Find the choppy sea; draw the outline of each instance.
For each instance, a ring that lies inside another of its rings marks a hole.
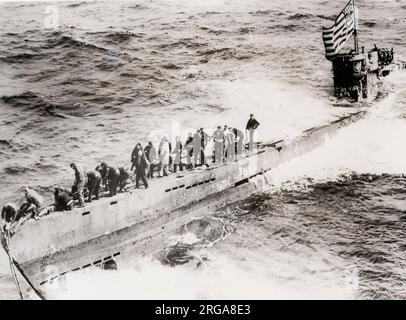
[[[51,201],[53,185],[71,186],[73,178],[69,163],[77,160],[86,168],[93,168],[104,159],[118,165],[129,165],[130,153],[136,142],[155,141],[180,129],[183,136],[203,125],[209,133],[219,123],[243,128],[248,114],[254,112],[261,124],[259,134],[261,140],[284,139],[296,136],[302,131],[360,109],[368,109],[367,118],[342,130],[321,147],[274,170],[272,187],[264,192],[229,205],[211,214],[211,218],[195,218],[157,251],[146,257],[134,257],[134,264],[122,271],[94,270],[85,275],[73,275],[67,279],[66,288],[59,298],[172,298],[277,299],[281,298],[406,299],[406,250],[406,74],[396,74],[387,79],[383,99],[352,105],[332,99],[331,63],[324,58],[321,28],[330,26],[347,1],[301,0],[220,0],[80,1],[61,2],[0,2],[0,204],[10,201],[21,201],[23,186],[31,186]],[[400,0],[358,0],[360,42],[368,49],[375,45],[394,48],[399,58],[406,56],[406,5]],[[0,299],[17,299],[18,295],[14,287],[5,255],[0,252]]]

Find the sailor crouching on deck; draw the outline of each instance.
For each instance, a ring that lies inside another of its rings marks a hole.
[[[17,206],[15,203],[9,202],[4,205],[1,212],[1,222],[2,222],[0,227],[5,230],[10,230],[13,223],[16,221],[18,212],[19,211]]]
[[[120,191],[121,192],[125,191],[126,186],[130,177],[130,173],[129,173],[128,169],[127,169],[123,167],[120,167],[118,168],[120,173],[119,178],[118,184]]]
[[[75,163],[71,163],[70,167],[74,170],[75,174],[75,179],[74,184],[77,194],[79,202],[79,207],[84,207],[84,188],[86,184],[86,176],[84,171],[80,166]]]
[[[120,172],[118,168],[111,166],[104,162],[102,162],[101,167],[104,172],[105,172],[106,176],[106,182],[108,183],[109,191],[109,196],[115,196],[117,193],[117,189],[119,181],[120,176]]]
[[[74,201],[70,195],[70,192],[59,187],[60,186],[55,186],[54,195],[55,207],[55,211],[67,211],[72,209]]]
[[[27,187],[24,188],[24,189],[26,201],[26,205],[24,209],[25,210],[20,209],[21,212],[25,212],[27,217],[32,211],[32,218],[37,219],[41,210],[43,209],[44,200],[42,196],[41,196],[34,190]]]
[[[102,178],[101,173],[96,170],[89,170],[91,171],[86,171],[87,180],[88,198],[88,202],[92,202],[93,193],[95,195],[95,199],[98,200],[99,198],[99,191]]]

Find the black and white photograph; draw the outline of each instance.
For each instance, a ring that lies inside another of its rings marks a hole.
[[[226,315],[247,319],[256,309],[249,301],[271,300],[406,300],[406,0],[149,0],[0,0],[0,300],[118,300],[173,301],[157,304],[148,318]],[[201,301],[200,308],[189,307],[185,301]]]

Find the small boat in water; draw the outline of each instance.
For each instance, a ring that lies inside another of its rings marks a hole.
[[[356,112],[327,124],[304,131],[300,136],[288,141],[281,140],[276,142],[260,143],[254,151],[235,160],[200,170],[183,172],[152,181],[148,190],[130,189],[113,197],[102,198],[83,207],[67,211],[53,212],[36,220],[30,220],[20,226],[12,236],[3,229],[1,233],[3,247],[9,256],[12,270],[17,269],[20,275],[13,271],[17,285],[22,275],[28,286],[42,299],[54,297],[53,284],[69,274],[94,267],[109,268],[119,268],[137,257],[149,254],[162,246],[175,230],[189,222],[194,215],[204,216],[215,209],[259,191],[272,184],[272,170],[279,165],[314,149],[323,144],[326,139],[332,136],[341,128],[361,119],[366,115],[365,111]]]
[[[357,30],[357,9],[355,5],[355,1],[351,0],[337,17],[332,27],[323,29],[323,40],[326,52],[326,58],[332,62],[334,83],[334,96],[339,99],[345,98],[353,102],[369,98],[373,99],[377,97],[384,80],[391,72],[400,70],[406,68],[406,63],[402,61],[395,61],[395,57],[394,50],[376,47],[366,53],[364,47],[359,49]],[[342,52],[345,46],[352,36],[354,39],[354,48],[347,52]]]

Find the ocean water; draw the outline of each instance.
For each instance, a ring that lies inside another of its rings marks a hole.
[[[211,219],[196,219],[162,246],[162,250],[145,257],[134,257],[134,264],[116,272],[93,270],[85,275],[72,275],[65,281],[66,289],[55,298],[276,298],[292,298],[395,299],[406,298],[405,279],[406,164],[403,138],[406,133],[406,75],[392,75],[384,87],[385,99],[354,105],[336,102],[332,97],[331,63],[325,59],[320,27],[329,25],[346,2],[280,0],[228,1],[213,0],[203,1],[161,0],[157,1],[27,2],[0,3],[0,202],[21,201],[23,186],[31,186],[51,201],[52,189],[55,183],[68,187],[74,182],[69,162],[78,160],[87,169],[106,159],[117,165],[129,165],[130,153],[136,142],[155,141],[165,133],[172,138],[178,132],[184,137],[190,131],[203,126],[210,132],[220,123],[243,128],[249,112],[254,112],[261,123],[259,137],[267,140],[293,137],[304,130],[358,109],[368,109],[369,117],[343,130],[322,147],[275,169],[272,178],[273,186],[266,191],[213,212]],[[406,7],[401,1],[359,0],[360,20],[360,41],[367,49],[376,44],[395,49],[399,57],[406,56]],[[18,298],[12,282],[6,257],[0,253],[0,299]]]

